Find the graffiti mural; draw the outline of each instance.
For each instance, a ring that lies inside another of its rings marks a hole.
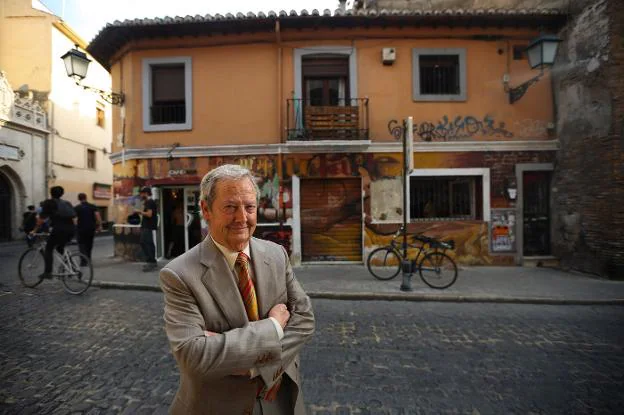
[[[436,122],[426,121],[418,122],[414,122],[413,129],[414,136],[419,138],[422,141],[458,141],[468,139],[484,137],[505,138],[513,138],[514,134],[506,129],[504,122],[496,122],[493,117],[486,115],[481,119],[473,116],[457,116],[452,120],[446,115],[441,118],[443,119]],[[388,126],[388,130],[393,137],[398,140],[402,139],[404,128],[403,124],[394,119],[389,121]]]
[[[135,205],[139,187],[144,185],[161,186],[182,186],[195,185],[199,187],[201,179],[206,172],[220,165],[229,163],[244,166],[253,172],[260,190],[260,194],[258,222],[276,222],[282,219],[288,219],[292,214],[292,205],[289,186],[283,186],[282,190],[284,199],[283,209],[279,209],[280,185],[276,156],[261,156],[188,158],[180,158],[172,160],[159,159],[137,160],[127,162],[125,166],[116,165],[114,178],[115,196],[114,205],[118,207],[119,213],[117,219],[122,219],[128,210],[124,207]]]
[[[279,155],[223,156],[190,159],[182,158],[169,161],[164,159],[144,160],[132,160],[114,166],[115,209],[119,212],[117,223],[124,223],[127,215],[137,202],[138,187],[145,185],[175,187],[198,186],[204,173],[223,163],[240,164],[252,170],[256,178],[260,191],[259,220],[255,235],[280,243],[290,250],[292,242],[291,223],[285,221],[292,217],[293,207],[291,181],[292,175],[300,178],[300,208],[302,232],[302,242],[304,260],[319,260],[336,259],[358,261],[362,253],[362,236],[365,237],[365,251],[388,242],[382,234],[402,221],[402,157],[400,153],[294,153],[282,155],[281,163]],[[490,181],[490,208],[514,208],[504,196],[504,179],[514,176],[513,163],[536,163],[551,162],[553,155],[547,152],[415,152],[414,157],[416,166],[421,169],[484,167],[493,169]],[[417,231],[444,239],[457,240],[457,249],[452,253],[460,264],[486,264],[513,261],[513,255],[490,255],[488,223],[478,219],[472,220],[432,220],[410,224],[410,231]],[[349,187],[348,198],[342,194],[344,186]],[[475,209],[482,209],[477,196]],[[507,170],[494,169],[501,165],[508,166]]]

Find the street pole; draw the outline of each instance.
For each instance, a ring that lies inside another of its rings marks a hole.
[[[408,217],[407,209],[408,205],[407,195],[409,174],[412,166],[413,154],[413,121],[412,117],[408,117],[404,122],[403,147],[403,241],[402,245],[403,249],[402,272],[402,283],[400,287],[400,291],[412,291],[411,280],[412,271],[411,262],[408,258],[407,229]]]

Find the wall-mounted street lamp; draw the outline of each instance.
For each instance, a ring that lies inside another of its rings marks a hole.
[[[122,93],[109,92],[96,88],[81,84],[81,82],[87,75],[88,66],[91,61],[84,52],[79,51],[76,47],[63,55],[61,58],[64,62],[67,73],[67,75],[75,80],[76,84],[86,90],[92,91],[100,95],[102,99],[114,105],[123,106],[124,100],[124,94]]]
[[[519,100],[524,95],[528,88],[538,81],[544,74],[544,67],[551,67],[554,63],[558,47],[561,40],[557,35],[541,35],[532,41],[526,49],[531,69],[540,68],[540,74],[516,87],[510,87],[507,74],[504,79],[505,92],[509,93],[509,102],[512,104]]]

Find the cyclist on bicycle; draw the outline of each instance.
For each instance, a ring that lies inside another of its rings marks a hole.
[[[37,218],[37,225],[33,233],[49,218],[50,225],[52,229],[48,238],[44,254],[45,268],[43,278],[49,278],[52,272],[53,258],[53,251],[55,247],[61,255],[64,251],[65,245],[72,240],[75,233],[75,225],[74,220],[76,213],[70,202],[61,199],[64,193],[63,187],[59,186],[55,186],[50,189],[51,198],[44,201],[41,205],[42,209]]]

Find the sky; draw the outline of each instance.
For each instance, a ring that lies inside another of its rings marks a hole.
[[[322,10],[329,9],[333,12],[338,6],[338,0],[192,0],[106,0],[102,1],[86,0],[39,0],[55,14],[64,20],[87,42],[91,41],[95,36],[107,23],[125,19],[184,16],[189,15],[223,14],[230,13],[264,12],[284,10],[289,11],[295,9],[298,13],[305,8],[309,11],[315,9]]]

